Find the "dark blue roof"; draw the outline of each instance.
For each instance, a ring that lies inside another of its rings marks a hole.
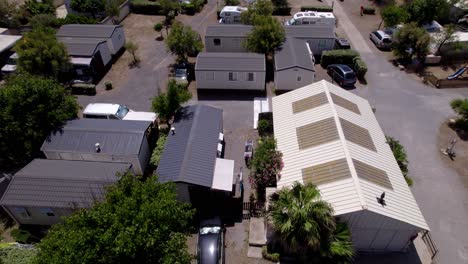
[[[223,123],[222,110],[204,105],[195,105],[184,107],[176,116],[173,126],[175,129],[175,134],[169,133],[167,141],[157,169],[157,173],[161,182],[184,182],[202,186],[211,187],[212,185],[214,171],[217,151],[217,147],[219,135],[222,131]]]

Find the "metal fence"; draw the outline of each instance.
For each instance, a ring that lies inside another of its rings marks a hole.
[[[266,212],[264,203],[256,203],[244,202],[243,205],[243,219],[249,219],[252,217],[262,217],[266,215]]]
[[[435,244],[432,239],[431,235],[429,231],[424,231],[422,237],[421,237],[424,242],[428,248],[431,254],[431,258],[434,259],[438,252],[438,250]]]

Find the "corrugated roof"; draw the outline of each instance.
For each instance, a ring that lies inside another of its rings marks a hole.
[[[59,37],[74,37],[97,38],[110,38],[117,27],[123,27],[120,25],[114,25],[80,24],[69,24],[61,26],[56,35]]]
[[[175,135],[169,134],[168,138],[157,169],[157,173],[160,181],[165,182],[171,181],[176,182],[184,182],[211,188],[213,179],[219,134],[222,132],[223,122],[223,115],[222,110],[208,106],[202,105],[185,106],[177,115],[173,127],[175,127]]]
[[[286,37],[301,38],[318,38],[318,39],[322,38],[324,39],[335,38],[334,30],[326,27],[321,28],[319,27],[312,27],[309,25],[294,25],[292,26],[284,26],[285,30],[285,33]]]
[[[110,185],[118,180],[116,173],[124,172],[130,168],[131,164],[119,163],[57,160],[35,159],[17,173],[13,178],[0,202],[1,205],[20,206],[52,207],[69,208],[79,208],[88,207],[93,204],[96,200],[101,200],[104,195],[104,186]]]
[[[278,71],[292,68],[297,67],[307,70],[315,71],[314,64],[312,60],[311,56],[304,40],[293,38],[287,38],[280,49],[276,51],[274,59],[275,63],[275,70]]]
[[[48,139],[45,140],[40,151],[66,152],[73,153],[95,153],[95,144],[99,142],[101,150],[99,154],[128,155],[139,154],[142,143],[145,138],[145,132],[152,122],[145,121],[109,120],[105,119],[78,119],[67,122],[59,131],[51,133]]]
[[[92,57],[94,54],[99,44],[107,42],[106,41],[106,40],[95,38],[74,38],[76,37],[71,38],[65,37],[67,38],[59,38],[57,39],[66,45],[67,51],[69,55],[74,56]]]
[[[235,24],[219,24],[217,25],[210,25],[207,27],[205,36],[210,37],[246,37],[247,34],[250,33],[253,27],[249,25]]]
[[[328,99],[325,93],[320,93],[297,101],[294,101],[292,104],[293,108],[293,112],[294,114],[308,110],[326,104],[328,104]]]
[[[280,179],[277,184],[278,188],[288,187],[296,181],[304,182],[303,173],[308,173],[308,168],[322,165],[340,160],[345,159],[352,177],[344,177],[330,181],[322,181],[317,184],[323,198],[333,206],[336,215],[343,215],[348,213],[368,210],[381,215],[407,223],[417,228],[429,229],[416,201],[409,188],[387,143],[384,135],[368,102],[364,99],[328,82],[323,80],[273,98],[272,102],[274,123],[274,134],[277,141],[278,150],[282,152],[284,165]],[[324,142],[322,144],[303,149],[299,145],[296,129],[311,124],[331,118],[335,121],[339,136],[337,140]],[[345,136],[343,122],[366,130],[375,148],[374,151],[351,141]],[[293,112],[293,103],[321,93],[326,93],[329,103],[297,113]],[[333,103],[332,93],[356,105],[360,114]],[[385,191],[386,207],[378,203],[376,198],[380,196]]]
[[[314,185],[318,185],[326,183],[333,182],[351,177],[351,175],[346,159],[342,159],[336,160],[305,168],[302,169],[302,177],[304,183],[313,183]]]
[[[265,57],[263,54],[249,53],[238,53],[216,52],[203,52],[198,54],[196,63],[195,70],[222,71],[243,71],[264,72],[266,69],[265,61]]]

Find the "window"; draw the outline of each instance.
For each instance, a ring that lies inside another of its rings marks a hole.
[[[214,72],[206,72],[206,80],[214,80]]]
[[[220,46],[221,44],[221,40],[219,39],[214,39],[213,42],[215,46]]]
[[[248,79],[246,80],[250,81],[254,81],[254,73],[248,73]]]
[[[40,209],[41,213],[42,213],[47,216],[52,217],[56,216],[55,215],[54,210],[53,212],[52,208],[42,208]]]
[[[297,77],[297,81],[300,82],[302,80],[302,76],[298,75]]]
[[[31,219],[31,215],[29,213],[24,207],[15,207],[14,210],[19,216],[20,218],[25,219]]]
[[[229,81],[237,81],[237,72],[229,72]]]

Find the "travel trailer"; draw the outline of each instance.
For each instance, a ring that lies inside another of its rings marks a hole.
[[[331,27],[335,27],[336,20],[332,12],[323,12],[307,11],[305,12],[299,12],[295,14],[294,14],[293,18],[290,19],[285,22],[285,25],[289,26],[290,25],[323,25]]]
[[[236,6],[225,6],[221,11],[219,16],[220,16],[219,24],[231,24],[240,23],[240,19],[241,13],[247,10],[247,8]]]

